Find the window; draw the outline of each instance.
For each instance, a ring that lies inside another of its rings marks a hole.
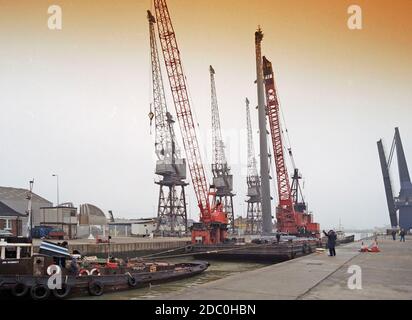
[[[5,230],[12,230],[12,220],[10,219],[5,219]]]

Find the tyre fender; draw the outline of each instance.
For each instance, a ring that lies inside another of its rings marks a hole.
[[[39,301],[40,300],[45,300],[49,297],[50,293],[50,290],[46,285],[42,284],[37,284],[32,287],[30,292],[31,294],[32,299],[35,300]]]
[[[128,285],[133,288],[137,286],[138,282],[137,282],[136,278],[129,274],[128,279]]]
[[[93,296],[101,296],[104,292],[104,285],[99,281],[92,281],[89,283],[88,290],[90,295]]]
[[[63,283],[61,289],[54,289],[52,292],[54,296],[55,297],[59,299],[63,299],[67,297],[71,292],[72,287],[68,284],[67,283]]]
[[[18,297],[22,297],[26,295],[28,293],[29,289],[29,288],[25,283],[21,282],[17,282],[12,288],[11,291],[13,295],[13,296]]]

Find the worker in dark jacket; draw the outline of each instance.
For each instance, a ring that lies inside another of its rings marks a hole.
[[[327,244],[329,251],[329,256],[336,256],[336,252],[335,249],[337,237],[336,233],[332,230],[330,230],[327,234],[323,229],[323,232],[328,239]]]
[[[405,242],[405,238],[406,232],[404,229],[401,229],[400,234],[400,240],[401,242]]]

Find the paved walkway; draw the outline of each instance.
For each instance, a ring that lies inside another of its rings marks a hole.
[[[395,242],[388,239],[378,240],[382,253],[359,253],[360,243],[358,242],[337,248],[337,257],[328,257],[326,253],[314,254],[256,270],[242,273],[192,288],[186,289],[182,292],[158,297],[158,299],[197,300],[249,300],[260,299],[264,300],[327,299],[412,299],[412,238],[407,239],[406,243]],[[347,273],[350,265],[359,265],[362,270],[362,290],[350,290],[347,285],[348,280],[351,274]]]

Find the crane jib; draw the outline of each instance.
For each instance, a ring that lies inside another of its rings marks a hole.
[[[175,34],[167,5],[165,0],[154,0],[154,5],[156,16],[158,32],[164,59],[176,111],[186,152],[186,155],[194,189],[201,212],[202,218],[209,218],[210,214],[210,209],[208,195],[208,185],[200,153],[200,149],[197,138],[188,95],[186,81],[183,71],[182,64]]]

